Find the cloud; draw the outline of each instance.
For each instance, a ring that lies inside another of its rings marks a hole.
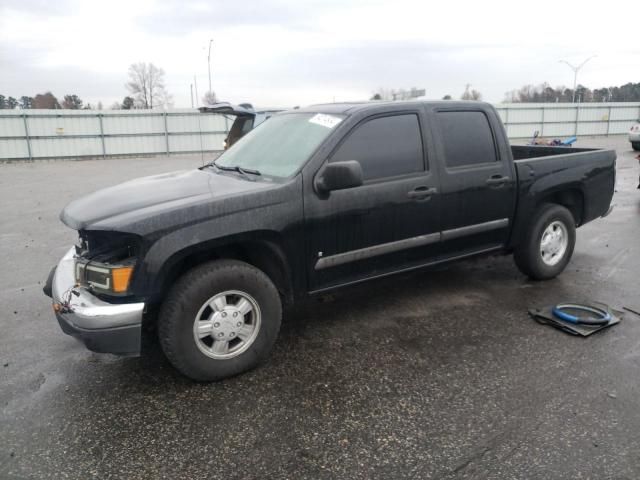
[[[121,101],[126,93],[124,86],[126,76],[119,73],[104,74],[97,76],[91,71],[80,67],[52,68],[44,68],[17,64],[13,61],[2,65],[4,73],[0,87],[0,93],[18,98],[23,95],[30,96],[50,91],[60,100],[67,94],[78,94],[85,103],[89,102],[95,105],[99,100],[107,107],[115,101]],[[14,88],[5,88],[5,84]]]
[[[50,0],[2,0],[2,12],[38,12],[38,14],[43,15],[52,16],[50,15],[61,16],[66,15],[75,8],[77,2],[72,0],[48,1]]]
[[[201,31],[214,33],[223,29],[228,29],[241,26],[285,26],[289,29],[309,30],[314,28],[313,17],[308,15],[309,10],[315,11],[328,8],[333,2],[310,2],[301,7],[302,3],[267,0],[259,2],[232,2],[219,0],[204,2],[186,2],[179,0],[169,0],[158,4],[154,10],[137,21],[141,28],[150,33],[165,35],[181,35]]]
[[[211,63],[213,89],[226,101],[247,101],[259,105],[294,105],[324,101],[368,98],[377,88],[426,88],[428,97],[459,96],[467,82],[484,93],[486,100],[501,101],[505,92],[528,83],[572,84],[573,76],[567,67],[558,63],[559,58],[578,62],[594,53],[599,55],[580,74],[580,82],[593,87],[636,81],[640,76],[640,52],[637,48],[635,20],[630,14],[607,22],[576,0],[567,1],[562,10],[573,12],[569,20],[549,18],[545,12],[558,11],[555,1],[539,0],[533,12],[530,4],[459,0],[455,2],[314,0],[307,2],[288,0],[268,0],[257,2],[150,0],[111,0],[107,2],[4,0],[0,17],[0,93],[15,96],[50,89],[56,94],[75,93],[92,102],[120,99],[127,93],[124,84],[129,63],[148,60],[165,69],[168,89],[173,94],[176,106],[190,106],[190,86],[197,76],[199,94],[203,95],[208,86],[207,46],[210,38],[214,40]],[[608,11],[626,7],[625,2],[611,0]]]

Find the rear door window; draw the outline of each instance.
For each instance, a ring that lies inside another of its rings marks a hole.
[[[362,167],[364,181],[409,174],[424,171],[424,157],[422,140],[419,122],[417,114],[400,114],[396,115],[374,118],[358,126],[337,149],[330,161],[338,161],[357,160]]]
[[[489,122],[485,114],[479,111],[442,111],[437,113],[436,117],[444,149],[445,161],[446,166],[451,168],[498,162],[493,135]]]

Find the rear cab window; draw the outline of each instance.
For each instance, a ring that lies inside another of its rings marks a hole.
[[[424,171],[424,153],[419,119],[417,113],[402,113],[372,118],[361,123],[352,130],[330,158],[329,162],[356,160],[361,164],[364,181],[369,181],[411,174]]]
[[[444,150],[446,168],[455,168],[486,164],[492,164],[499,161],[493,133],[488,119],[484,112],[480,111],[438,111],[435,116]]]

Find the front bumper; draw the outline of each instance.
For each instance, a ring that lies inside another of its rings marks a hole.
[[[141,302],[137,303],[113,304],[100,300],[84,287],[75,287],[74,264],[75,248],[71,248],[61,260],[50,276],[44,289],[45,293],[51,293],[55,314],[63,332],[77,338],[83,342],[87,348],[95,352],[128,355],[140,355],[142,319],[145,304]]]

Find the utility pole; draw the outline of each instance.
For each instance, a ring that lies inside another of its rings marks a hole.
[[[209,43],[208,54],[208,71],[209,79],[208,77],[209,83],[209,92],[213,91],[212,90],[211,79],[211,66],[210,62],[211,52],[211,47],[213,40],[214,39],[210,39]]]
[[[577,78],[579,70],[590,60],[597,56],[592,54],[592,56],[583,61],[580,65],[575,66],[564,60],[559,60],[560,63],[563,63],[570,67],[574,72],[574,79],[573,90],[572,103],[575,103],[576,98]]]
[[[193,84],[194,83],[190,84],[191,102],[191,108],[194,108],[194,104],[193,89]]]
[[[199,103],[199,99],[197,85],[197,79],[195,75],[194,76],[194,83],[195,89],[196,103],[196,107]]]

